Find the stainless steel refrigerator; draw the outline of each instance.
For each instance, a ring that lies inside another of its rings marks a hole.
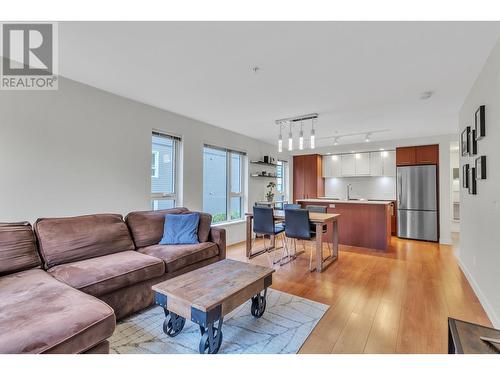
[[[397,167],[397,220],[398,224],[397,231],[398,237],[421,240],[438,241],[438,219],[437,196],[437,170],[435,165],[422,165],[420,166],[409,166]]]

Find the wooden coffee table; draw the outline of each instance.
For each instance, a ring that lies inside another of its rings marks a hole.
[[[164,308],[166,318],[163,327],[164,332],[171,337],[178,335],[184,327],[185,319],[189,319],[200,326],[201,337],[199,347],[199,353],[217,354],[222,342],[222,331],[223,317],[249,299],[252,299],[251,312],[254,317],[260,318],[265,311],[267,289],[272,283],[272,275],[274,269],[232,260],[226,259],[152,286],[155,296],[155,302]]]

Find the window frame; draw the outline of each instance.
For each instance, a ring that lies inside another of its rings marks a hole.
[[[154,174],[151,175],[152,178],[158,178],[159,176],[159,151],[156,151],[152,150],[152,160],[154,160],[154,165],[152,166],[152,170],[154,170]]]
[[[281,184],[282,190],[280,190],[276,189],[277,193],[278,193],[283,196],[283,201],[288,201],[288,181],[287,174],[288,162],[284,160],[278,160],[277,163],[276,172],[278,172],[278,168],[282,169],[281,170]],[[281,208],[283,207],[283,203],[279,203],[278,205],[277,203],[277,208]],[[278,188],[278,183],[276,183],[276,184]],[[278,175],[278,173],[275,174]]]
[[[215,146],[208,144],[203,144],[203,158],[206,148],[225,152],[226,162],[226,220],[220,221],[216,223],[212,222],[213,225],[221,225],[235,222],[242,221],[244,216],[244,210],[246,199],[245,173],[246,153],[239,151],[221,147]],[[238,155],[240,160],[239,178],[240,192],[232,192],[232,166],[233,162],[232,157],[234,154]],[[240,217],[232,219],[231,210],[231,199],[236,197],[240,198]],[[203,183],[202,190],[203,197],[205,197],[205,187]],[[203,167],[203,173],[205,173],[205,167]],[[202,206],[205,206],[204,201]]]
[[[178,176],[179,164],[179,153],[181,141],[182,141],[180,137],[171,135],[170,134],[153,130],[151,136],[151,147],[153,147],[153,137],[162,137],[167,138],[172,140],[172,186],[172,193],[156,193],[150,192],[150,202],[152,210],[158,210],[158,203],[155,204],[155,201],[169,200],[173,201],[173,207],[177,206],[179,196],[178,195],[179,180]],[[157,165],[158,175],[156,178],[159,178],[159,151],[153,151],[152,149],[152,154],[158,153],[158,161]],[[151,189],[151,182],[150,184],[150,191]],[[151,178],[154,178],[152,175]]]
[[[239,152],[228,150],[226,154],[226,167],[229,172],[226,177],[227,181],[227,188],[226,207],[227,207],[226,211],[227,222],[241,220],[243,216],[244,196],[245,198],[244,189],[244,181],[243,177],[244,173],[244,155]],[[238,155],[240,160],[239,163],[239,180],[240,192],[232,192],[232,173],[233,155]],[[231,210],[231,198],[238,197],[240,198],[240,215],[238,218],[232,219]]]

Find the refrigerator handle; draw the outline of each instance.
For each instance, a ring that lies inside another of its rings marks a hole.
[[[400,173],[398,173],[397,176],[397,207],[399,208],[401,204],[401,200],[402,184],[402,177]]]

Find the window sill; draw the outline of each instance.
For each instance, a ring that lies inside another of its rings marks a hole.
[[[246,222],[246,219],[239,219],[237,220],[220,222],[215,224],[211,224],[212,227],[233,226],[231,225],[241,224]]]

